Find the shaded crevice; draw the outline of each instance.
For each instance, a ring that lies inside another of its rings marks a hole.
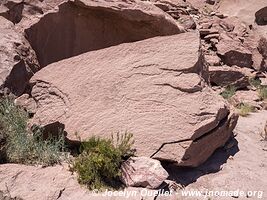
[[[160,20],[144,12],[136,10],[117,10],[112,8],[107,8],[99,6],[89,6],[81,5],[76,1],[74,2],[66,2],[61,4],[58,11],[49,13],[44,16],[35,24],[25,30],[26,37],[35,51],[37,55],[41,67],[45,67],[49,64],[87,52],[97,50],[127,42],[133,42],[157,36],[178,34],[180,29],[166,20],[165,27],[159,27]],[[140,12],[140,16],[136,20],[135,16]]]
[[[9,2],[3,5],[8,9],[6,12],[2,13],[0,13],[0,16],[2,16],[8,20],[14,23],[15,24],[19,23],[20,22],[22,18],[22,13],[24,8],[24,4],[23,2],[17,3],[13,2]]]
[[[267,7],[265,7],[259,10],[255,13],[255,22],[259,25],[267,25]]]
[[[202,90],[202,87],[199,85],[196,86],[192,88],[185,88],[174,86],[168,83],[165,83],[161,84],[156,84],[154,85],[161,86],[168,86],[174,89],[176,89],[182,92],[193,93],[197,92]]]
[[[30,74],[28,69],[27,68],[25,63],[24,60],[21,60],[15,65],[14,66],[6,80],[3,86],[9,89],[11,93],[12,93],[17,96],[21,95],[24,92],[28,82],[30,79],[32,75],[33,74]]]

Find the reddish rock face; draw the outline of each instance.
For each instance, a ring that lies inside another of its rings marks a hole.
[[[235,65],[241,67],[246,67],[251,68],[253,63],[252,60],[252,53],[247,49],[239,42],[238,41],[223,39],[225,40],[221,40],[217,46],[216,44],[217,50],[218,48],[218,53],[225,64],[231,66]]]
[[[8,88],[9,91],[18,96],[22,94],[25,90],[29,80],[35,71],[36,72],[39,68],[38,62],[35,54],[28,43],[25,39],[22,34],[18,33],[12,23],[4,18],[0,16],[0,82],[1,94],[4,88]]]
[[[35,74],[31,81],[32,87],[31,95],[37,104],[37,110],[32,123],[48,124],[56,121],[65,124],[68,137],[73,140],[77,139],[75,133],[76,131],[83,140],[95,135],[109,137],[111,133],[119,131],[128,131],[134,133],[138,155],[176,161],[179,165],[188,166],[196,166],[204,162],[213,152],[217,148],[223,145],[232,133],[236,119],[230,117],[228,109],[223,99],[212,91],[209,87],[205,86],[204,78],[206,73],[202,60],[202,55],[200,51],[200,42],[198,33],[192,32],[171,36],[159,37],[133,43],[124,44],[84,54],[52,64]]]
[[[48,13],[26,31],[27,38],[36,52],[41,66],[45,66],[51,63],[83,53],[116,45],[127,42],[132,42],[157,36],[170,35],[176,34],[182,31],[177,25],[176,21],[155,6],[148,3],[137,1],[104,1],[76,0],[61,4],[58,11]]]

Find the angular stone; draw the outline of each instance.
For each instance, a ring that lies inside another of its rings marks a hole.
[[[210,66],[220,66],[221,64],[221,59],[216,55],[205,55],[205,59],[206,61],[209,65]]]
[[[238,67],[219,66],[211,66],[210,68],[209,66],[210,82],[215,85],[220,86],[235,85],[235,83],[242,81],[240,80],[242,79],[246,81],[246,87],[247,85],[248,87],[249,83],[248,79],[242,69]],[[243,88],[245,85],[242,85]],[[240,88],[239,86],[238,88]]]
[[[37,106],[35,101],[31,98],[30,98],[28,94],[23,94],[23,95],[15,99],[15,104],[18,106],[22,107],[26,110],[27,110],[28,113],[33,114],[36,112]]]
[[[226,65],[231,66],[235,65],[241,67],[246,67],[251,68],[252,66],[252,54],[249,50],[244,47],[243,47],[241,43],[234,40],[230,40],[222,39],[224,40],[220,40],[218,44],[216,45],[218,53],[220,56],[222,60]]]
[[[199,31],[201,36],[205,36],[211,34],[219,34],[218,30],[214,29],[200,29]]]
[[[203,38],[206,40],[214,39],[218,39],[220,35],[218,34],[211,34],[207,35]]]
[[[168,177],[169,176],[167,171],[162,167],[160,161],[146,157],[132,157],[123,163],[121,167],[122,173],[121,179],[124,184],[129,187],[129,186],[136,187],[142,187],[151,189],[155,189],[159,187]]]
[[[247,90],[243,90],[245,91],[236,91],[235,95],[230,99],[231,103],[236,106],[241,105],[239,104],[243,103],[247,104],[256,108],[260,108],[261,107],[259,94],[258,93],[257,91]]]

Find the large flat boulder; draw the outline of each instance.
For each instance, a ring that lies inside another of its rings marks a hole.
[[[36,53],[41,66],[45,66],[51,63],[83,53],[108,47],[128,42],[133,42],[157,36],[171,35],[183,32],[183,30],[173,18],[151,3],[137,0],[112,0],[108,1],[102,0],[70,0],[59,5],[59,8],[49,12],[42,17],[37,21],[31,23],[32,25],[25,31],[28,39]]]
[[[49,65],[36,73],[30,82],[32,86],[31,96],[37,104],[37,110],[31,123],[48,124],[56,121],[65,124],[68,138],[72,140],[77,140],[77,134],[83,139],[87,139],[94,135],[108,137],[113,133],[127,131],[133,133],[136,143],[137,155],[157,158],[163,160],[172,160],[183,166],[196,166],[202,163],[212,154],[214,150],[223,145],[231,135],[237,119],[229,114],[229,110],[224,100],[207,86],[205,80],[207,72],[202,62],[203,58],[200,49],[199,33],[189,32],[172,36],[158,37],[137,42],[125,44],[90,52]]]

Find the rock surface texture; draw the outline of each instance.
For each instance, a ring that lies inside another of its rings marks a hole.
[[[124,184],[129,187],[130,186],[141,187],[153,189],[157,189],[168,177],[169,176],[167,172],[161,165],[160,161],[153,159],[145,157],[133,157],[125,161],[122,165],[122,175],[121,179]]]
[[[205,85],[206,70],[202,62],[202,55],[200,49],[199,35],[195,32],[179,34],[174,36],[158,37],[128,44],[123,44],[101,50],[89,52],[63,61],[51,64],[37,73],[31,80],[32,89],[31,95],[37,104],[37,110],[31,123],[47,124],[57,121],[65,125],[70,139],[77,140],[74,132],[78,132],[82,139],[87,139],[94,135],[109,137],[111,133],[119,131],[128,131],[134,134],[138,155],[151,157],[164,160],[172,160],[183,166],[196,166],[202,163],[212,154],[214,150],[223,145],[229,138],[237,120],[236,116],[229,115],[229,110],[224,100]]]

